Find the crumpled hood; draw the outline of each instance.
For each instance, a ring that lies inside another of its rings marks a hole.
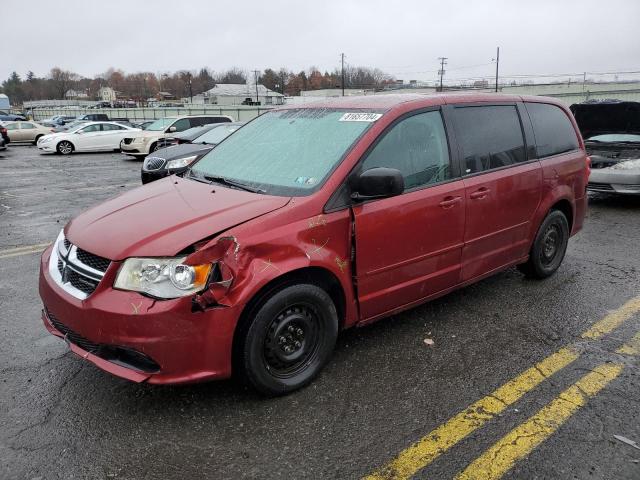
[[[134,256],[172,256],[201,239],[208,237],[284,206],[289,202],[290,198],[263,195],[174,177],[169,177],[132,190],[89,209],[71,220],[65,228],[65,235],[72,243],[89,252],[113,260],[119,260]]]
[[[591,103],[573,104],[570,108],[575,118],[582,135],[586,139],[595,135],[606,134],[640,134],[640,102],[600,102],[598,103]]]

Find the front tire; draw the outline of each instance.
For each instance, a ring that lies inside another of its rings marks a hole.
[[[566,217],[560,210],[551,210],[542,223],[537,233],[530,251],[529,259],[525,264],[518,265],[518,269],[528,277],[532,278],[543,279],[548,277],[555,273],[563,261],[566,251],[570,232],[568,222]]]
[[[272,396],[286,394],[303,387],[312,381],[324,366],[330,357],[336,341],[338,329],[338,318],[336,308],[330,296],[320,287],[310,284],[296,284],[285,287],[267,298],[249,311],[247,316],[239,327],[239,342],[237,350],[237,364],[244,378],[250,385],[263,394]]]
[[[73,144],[71,144],[71,142],[65,140],[58,143],[56,149],[58,153],[64,155],[68,155],[72,153],[74,149]]]

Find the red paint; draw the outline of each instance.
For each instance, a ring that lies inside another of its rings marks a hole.
[[[341,99],[312,107],[382,109],[387,111],[358,141],[319,191],[309,196],[289,198],[260,195],[171,177],[133,190],[97,206],[74,218],[65,228],[67,239],[84,250],[113,260],[97,290],[83,301],[73,298],[54,283],[47,270],[51,247],[42,256],[39,290],[45,307],[69,328],[93,342],[128,347],[148,355],[162,367],[158,373],[142,374],[88,354],[75,345],[71,349],[104,370],[130,380],[154,383],[184,383],[231,376],[232,335],[246,305],[265,285],[281,276],[299,269],[322,269],[335,277],[344,296],[343,327],[362,324],[429,300],[525,260],[540,223],[550,209],[559,202],[568,202],[573,217],[572,235],[581,229],[586,209],[585,191],[587,162],[581,138],[579,151],[481,174],[326,213],[324,206],[378,136],[398,117],[413,110],[447,104],[493,102],[522,102],[522,97],[476,94],[472,95],[386,95]],[[220,261],[224,264],[223,280],[199,295],[172,300],[157,301],[137,293],[114,290],[112,285],[121,262],[131,256],[174,256],[193,245],[197,248],[187,257],[187,264]],[[573,119],[566,108],[551,100],[532,97],[523,100],[549,102],[560,106]],[[46,327],[56,335],[62,336],[44,317]]]

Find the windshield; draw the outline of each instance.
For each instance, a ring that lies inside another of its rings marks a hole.
[[[204,156],[193,167],[192,174],[196,176],[222,177],[240,183],[251,184],[272,195],[305,195],[316,189],[325,179],[354,142],[367,130],[380,115],[369,111],[362,115],[349,115],[343,110],[311,108],[267,112],[244,126]],[[360,122],[352,119],[361,118]]]
[[[197,137],[193,143],[198,143],[215,144],[219,143],[225,138],[240,127],[239,125],[222,125],[214,128]]]
[[[154,131],[160,131],[165,129],[171,125],[175,120],[175,118],[163,118],[155,121],[149,125],[147,126],[145,130]]]
[[[606,143],[627,142],[640,142],[640,135],[636,134],[603,134],[593,136],[587,139],[587,141],[593,141]]]

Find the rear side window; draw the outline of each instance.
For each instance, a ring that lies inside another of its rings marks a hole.
[[[203,125],[215,123],[224,123],[232,121],[225,117],[203,117],[199,119],[202,122],[199,124]]]
[[[528,112],[532,122],[536,143],[538,158],[550,156],[578,149],[579,145],[576,133],[571,122],[563,110],[557,106],[549,104],[537,103],[525,103]]]
[[[518,113],[515,106],[474,106],[455,108],[454,114],[458,144],[462,147],[464,162],[464,174],[472,174],[512,165],[526,161],[524,139]]]

